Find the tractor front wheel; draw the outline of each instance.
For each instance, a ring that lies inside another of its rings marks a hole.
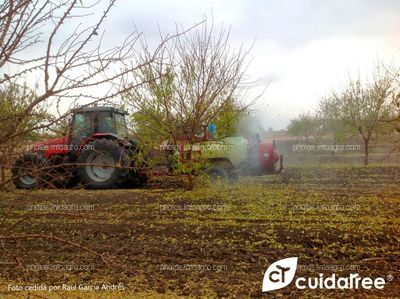
[[[42,176],[42,169],[45,165],[45,159],[36,154],[25,154],[16,160],[12,168],[12,174],[14,185],[19,189],[33,189],[39,186]]]
[[[99,189],[118,188],[126,181],[129,171],[129,159],[123,147],[113,140],[102,139],[98,139],[87,145],[89,147],[81,153],[78,159],[79,168],[78,169],[78,174],[84,187],[91,189]]]

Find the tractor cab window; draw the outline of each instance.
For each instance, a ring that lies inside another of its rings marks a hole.
[[[98,132],[101,133],[110,133],[115,134],[115,130],[113,116],[111,112],[99,112],[98,115]]]
[[[82,137],[88,137],[92,135],[93,133],[93,120],[90,114],[84,113],[78,113],[74,115],[73,129],[73,133],[75,136]]]
[[[124,115],[117,113],[115,115],[116,130],[116,134],[120,137],[122,138],[126,138],[128,136],[126,124]]]

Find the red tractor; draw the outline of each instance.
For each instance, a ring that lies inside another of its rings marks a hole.
[[[116,188],[124,185],[143,184],[147,179],[146,163],[142,156],[137,142],[128,139],[125,118],[126,112],[112,107],[87,107],[74,110],[72,117],[68,135],[61,138],[52,139],[32,145],[30,151],[17,159],[12,169],[13,181],[17,188],[30,189],[43,185],[51,185],[55,187],[72,186],[80,182],[85,188],[96,189]]]

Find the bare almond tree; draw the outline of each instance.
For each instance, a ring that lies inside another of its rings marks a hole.
[[[326,99],[321,103],[321,107],[326,111],[325,115],[329,115],[342,121],[346,124],[355,129],[359,133],[363,140],[364,144],[364,165],[368,164],[369,151],[370,141],[374,133],[378,128],[380,123],[388,114],[392,107],[392,100],[396,90],[394,77],[385,69],[379,65],[373,75],[372,80],[366,83],[361,82],[361,79],[353,80],[349,81],[342,91],[334,91],[330,97]]]
[[[106,20],[117,0],[101,1],[61,0],[57,1],[43,0],[7,0],[0,6],[0,88],[3,92],[2,104],[15,103],[11,97],[12,93],[6,91],[27,85],[32,89],[24,91],[29,99],[17,107],[11,105],[8,110],[0,116],[0,125],[2,129],[0,135],[0,163],[3,169],[10,166],[7,162],[12,161],[12,154],[6,149],[19,147],[16,141],[21,140],[32,132],[45,129],[67,116],[66,107],[75,107],[77,99],[84,100],[87,105],[97,102],[103,102],[112,99],[146,82],[137,80],[135,84],[123,86],[119,84],[124,77],[152,62],[159,48],[149,53],[140,33],[135,30],[123,39],[121,43],[115,46],[104,46],[106,35]],[[26,127],[27,120],[33,120],[40,110],[50,111],[51,108],[60,112],[45,119]],[[145,51],[145,58],[138,62],[137,57],[141,51]],[[58,109],[62,105],[64,109]]]
[[[247,57],[249,52],[241,48],[234,50],[229,46],[229,30],[223,28],[216,30],[213,25],[205,21],[198,26],[166,44],[157,63],[149,64],[142,68],[135,75],[136,80],[147,83],[126,93],[124,98],[128,107],[134,111],[135,119],[142,127],[146,127],[158,137],[158,141],[168,139],[176,145],[180,140],[191,146],[204,136],[205,126],[213,121],[219,112],[229,103],[234,102],[235,107],[245,108],[244,95],[250,84],[246,79]],[[137,86],[137,81],[123,82],[127,89],[132,84]],[[182,158],[191,161],[191,149]],[[150,57],[143,57],[144,62]]]

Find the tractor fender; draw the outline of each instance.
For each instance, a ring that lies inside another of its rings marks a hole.
[[[111,133],[95,133],[85,142],[88,143],[89,143],[97,139],[98,139],[117,140],[120,145],[126,147],[131,147],[132,145],[128,140],[121,138],[115,134]]]

